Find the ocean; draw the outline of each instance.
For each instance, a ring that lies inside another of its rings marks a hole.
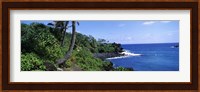
[[[179,45],[179,43],[163,43],[159,44],[122,44],[122,46],[124,49],[127,56],[117,57],[107,59],[112,62],[114,65],[114,67],[118,67],[120,66],[128,68],[133,68],[135,72],[136,71],[179,71],[179,47],[173,47]]]

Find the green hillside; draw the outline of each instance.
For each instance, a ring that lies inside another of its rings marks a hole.
[[[133,69],[126,68],[120,67],[114,68],[112,63],[106,60],[106,58],[114,56],[119,56],[120,54],[119,53],[123,51],[123,50],[120,44],[114,43],[110,43],[107,41],[103,39],[96,39],[92,36],[88,36],[80,33],[77,33],[75,28],[78,27],[77,22],[72,22],[72,25],[69,25],[68,22],[64,22],[60,21],[62,22],[56,22],[53,24],[52,22],[50,25],[46,25],[38,23],[33,23],[29,25],[27,24],[21,24],[21,70],[24,71],[132,71]],[[72,33],[67,32],[63,31],[71,27],[72,29]],[[99,54],[103,55],[103,57],[100,57]]]

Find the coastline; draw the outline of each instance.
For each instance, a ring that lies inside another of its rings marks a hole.
[[[122,54],[115,52],[112,52],[108,53],[94,53],[93,56],[97,58],[99,58],[103,60],[106,60],[108,58],[118,57],[123,56]]]
[[[99,58],[103,60],[117,59],[121,58],[125,58],[133,56],[140,56],[143,54],[138,54],[132,53],[127,50],[123,50],[122,52],[118,52],[108,53],[94,53],[94,57]]]
[[[115,59],[125,58],[133,56],[141,56],[143,54],[137,54],[129,52],[131,51],[125,50],[122,52],[118,54],[121,54],[121,56],[114,57],[108,58],[107,57],[108,60]]]

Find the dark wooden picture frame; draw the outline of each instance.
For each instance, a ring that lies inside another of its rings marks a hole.
[[[148,90],[196,90],[198,89],[198,33],[198,3],[196,2],[190,2],[186,3],[182,2],[164,2],[166,3],[158,2],[3,2],[2,5],[2,74],[3,74],[2,78],[3,90],[64,90],[118,90],[137,90],[141,89]],[[79,10],[102,10],[106,9],[115,10],[129,10],[133,9],[154,10],[165,10],[167,9],[172,10],[174,9],[179,10],[183,10],[187,9],[191,10],[191,26],[190,24],[191,29],[190,34],[191,32],[191,45],[190,43],[191,48],[190,53],[191,51],[191,61],[187,61],[191,63],[191,82],[187,83],[182,82],[172,82],[166,83],[158,82],[160,83],[154,82],[135,83],[129,82],[131,83],[122,82],[112,83],[114,82],[108,83],[110,82],[93,82],[89,83],[85,82],[72,83],[64,82],[63,83],[55,82],[48,83],[44,82],[39,83],[39,82],[34,83],[18,82],[20,83],[10,82],[10,28],[9,30],[10,25],[9,21],[10,21],[9,15],[9,11],[12,9],[21,10],[47,9],[56,10],[62,9]]]

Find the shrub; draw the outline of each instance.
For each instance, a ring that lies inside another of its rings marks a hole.
[[[36,54],[32,53],[25,53],[27,54],[22,54],[21,57],[21,70],[24,71],[39,70],[45,70],[46,68],[43,64],[43,62]]]
[[[134,71],[132,70],[134,69],[130,68],[118,67],[113,70],[115,71]]]
[[[47,59],[54,61],[58,58],[61,58],[63,55],[61,47],[58,42],[52,34],[51,36],[51,33],[43,31],[41,31],[41,33],[40,31],[34,39],[33,42],[35,43],[35,47],[34,50],[38,55],[42,56]]]
[[[105,71],[109,71],[114,70],[113,65],[113,63],[108,61],[104,61],[106,62],[103,62],[103,68]]]
[[[77,65],[81,67],[82,70],[89,71],[98,71],[102,70],[103,64],[101,60],[97,58],[94,58],[92,53],[90,51],[83,49],[79,51],[76,55],[76,59]]]
[[[59,58],[64,56],[65,49],[61,48],[60,44],[59,46],[59,41],[55,38],[49,30],[49,27],[48,27],[43,24],[35,23],[33,23],[29,25],[23,24],[22,25],[22,32],[21,39],[22,53],[30,53],[32,52],[36,54],[41,58],[52,61],[54,61]]]

